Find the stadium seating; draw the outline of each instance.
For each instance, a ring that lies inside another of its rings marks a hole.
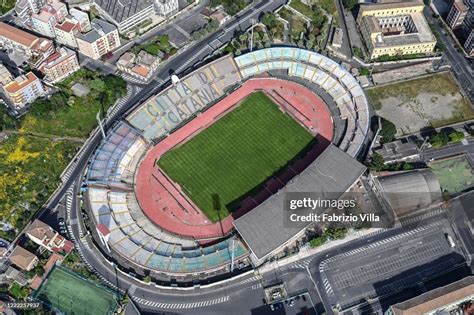
[[[367,100],[362,89],[353,76],[341,66],[332,60],[317,53],[297,48],[283,47],[274,47],[251,52],[234,58],[237,65],[243,77],[246,78],[271,70],[286,70],[290,76],[296,77],[307,80],[318,85],[331,96],[338,107],[340,112],[341,118],[347,120],[347,130],[343,139],[339,147],[352,156],[358,156],[369,129],[369,110]]]
[[[160,271],[178,273],[195,272],[212,270],[230,264],[233,250],[235,260],[249,253],[238,239],[227,239],[213,245],[202,247],[195,242],[188,240],[181,242],[179,238],[175,237],[175,244],[161,238],[167,233],[150,234],[137,224],[130,211],[128,198],[132,195],[127,192],[111,191],[107,189],[90,187],[88,191],[89,202],[96,224],[102,223],[109,229],[108,244],[112,249],[132,262],[144,267],[150,268]]]
[[[88,170],[88,181],[106,182],[119,182],[125,170],[133,161],[138,159],[140,154],[145,150],[145,142],[138,132],[122,121],[108,134],[106,139],[102,141],[96,151]]]
[[[161,138],[176,128],[184,121],[190,118],[198,112],[210,105],[224,95],[227,88],[234,85],[241,80],[240,73],[231,57],[226,57],[217,60],[197,70],[185,77],[177,84],[167,88],[143,104],[127,118],[131,125],[142,131],[145,139],[150,140]]]

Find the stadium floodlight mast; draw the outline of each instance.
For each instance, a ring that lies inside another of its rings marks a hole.
[[[254,28],[255,20],[253,17],[251,20],[250,18],[251,26],[251,32],[250,47],[250,51],[253,51],[253,42]]]

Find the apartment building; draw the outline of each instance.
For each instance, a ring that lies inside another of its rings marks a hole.
[[[56,42],[67,46],[77,48],[76,34],[80,32],[80,25],[77,20],[69,16],[61,23],[59,23],[54,26],[54,30],[56,37]]]
[[[70,8],[69,13],[78,23],[78,28],[79,32],[84,33],[89,32],[91,29],[91,25],[89,17],[87,13],[82,11],[75,8]]]
[[[65,18],[68,13],[67,8],[65,4],[61,2],[53,2],[42,7],[39,12],[31,15],[31,29],[36,32],[47,37],[54,38],[55,34],[54,28],[57,23],[63,22]]]
[[[429,54],[433,53],[436,43],[436,38],[432,33],[423,13],[424,4],[420,1],[409,2],[376,4],[371,4],[361,5],[357,21],[358,27],[368,51],[371,59],[375,59],[381,56],[386,55],[392,56],[396,55],[415,54]]]
[[[155,14],[153,0],[132,0],[128,1],[127,5],[123,5],[123,1],[111,0],[94,0],[95,7],[104,18],[117,26],[120,33],[124,33],[137,26],[146,20],[152,18]]]
[[[446,21],[450,28],[453,29],[462,25],[468,13],[468,7],[464,4],[462,0],[454,0],[451,6],[450,10],[446,19]]]
[[[15,5],[15,12],[17,15],[19,22],[21,23],[25,26],[29,26],[30,24],[30,18],[32,14],[37,13],[38,13],[41,8],[46,2],[46,0],[18,0]]]
[[[45,76],[45,81],[52,83],[55,83],[60,81],[67,77],[76,71],[80,69],[80,66],[75,52],[70,49],[63,47],[58,51],[53,54],[47,58],[41,66],[40,70]]]
[[[468,56],[474,57],[474,29],[472,29],[464,45],[465,51],[470,55]]]
[[[102,56],[112,51],[120,46],[120,41],[119,34],[117,28],[113,25],[102,20],[94,19],[91,23],[92,29],[88,32],[83,34],[81,33],[77,34],[77,42],[79,51],[83,54],[93,59],[98,59]]]
[[[0,22],[0,47],[7,49],[11,49],[18,53],[18,54],[25,55],[32,66],[36,68],[41,62],[55,51],[54,45],[52,41],[48,39],[36,36],[17,28],[3,22]]]
[[[12,81],[4,85],[4,89],[5,93],[15,107],[20,108],[27,104],[32,102],[37,98],[45,95],[46,93],[45,89],[40,81],[32,71],[26,74],[19,76]]]

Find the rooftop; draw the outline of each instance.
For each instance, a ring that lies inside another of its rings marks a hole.
[[[32,236],[40,240],[41,240],[45,239],[49,241],[55,237],[56,233],[50,226],[41,221],[37,219],[32,222],[32,223],[28,228],[26,232],[27,234]]]
[[[18,267],[24,270],[28,270],[28,268],[32,261],[33,261],[38,257],[32,253],[25,249],[20,246],[16,246],[9,257],[10,261]]]
[[[59,29],[65,32],[69,32],[68,33],[75,28],[76,28],[77,24],[72,22],[71,20],[65,20],[62,24],[58,23],[55,26],[56,29]]]
[[[143,77],[147,77],[150,71],[149,70],[147,67],[140,65],[135,65],[131,70],[136,73]]]
[[[18,77],[14,80],[4,86],[5,90],[10,93],[15,93],[34,82],[38,79],[34,73],[33,72],[29,72],[26,74]]]
[[[94,19],[91,21],[91,25],[92,29],[88,32],[84,34],[80,33],[77,36],[77,38],[81,39],[90,43],[92,43],[104,36],[116,30],[115,26],[109,23],[99,19]]]
[[[2,22],[0,22],[0,36],[7,38],[20,44],[27,47],[32,47],[38,39],[39,37],[12,26],[6,23]]]
[[[413,141],[403,142],[399,140],[384,144],[381,148],[374,150],[375,152],[383,156],[385,162],[388,163],[396,161],[410,157],[421,154],[417,145]]]
[[[339,197],[350,188],[359,177],[365,172],[366,168],[356,160],[332,144],[330,144],[302,173],[295,178],[276,194],[272,196],[256,208],[236,220],[234,224],[239,233],[256,256],[261,259],[282,245],[307,226],[307,222],[300,226],[288,226],[284,223],[286,222],[284,205],[287,193],[294,192],[317,192],[323,194],[332,193]]]
[[[364,12],[380,10],[392,9],[405,8],[421,6],[424,6],[423,2],[419,0],[418,0],[413,1],[397,2],[386,3],[368,4],[364,4],[360,5],[360,12]]]
[[[474,295],[474,276],[469,276],[446,286],[429,291],[421,295],[406,301],[396,304],[391,307],[393,311],[394,315],[423,314],[427,314],[452,303],[459,301],[461,301],[466,298]]]
[[[134,15],[154,5],[153,0],[94,0],[94,3],[97,5],[118,23],[120,23],[125,20]]]
[[[59,51],[57,51],[48,57],[41,66],[41,68],[49,68],[53,67],[62,62],[76,55],[74,51],[65,47],[61,47]]]
[[[409,15],[412,20],[415,30],[414,32],[407,33],[403,34],[391,35],[383,34],[382,30],[379,25],[378,18],[373,16],[366,16],[362,18],[368,22],[371,28],[371,33],[381,33],[373,41],[374,47],[385,47],[405,45],[432,42],[437,40],[432,33],[430,28],[425,18],[421,12],[416,12]]]

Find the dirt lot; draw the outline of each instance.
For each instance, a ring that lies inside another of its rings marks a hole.
[[[467,101],[462,96],[457,85],[449,72],[445,72],[440,74],[431,75],[423,78],[382,86],[367,90],[367,93],[375,109],[377,114],[388,120],[392,121],[397,127],[399,135],[411,133],[419,131],[421,128],[431,126],[436,127],[469,119],[474,117],[474,112]]]

